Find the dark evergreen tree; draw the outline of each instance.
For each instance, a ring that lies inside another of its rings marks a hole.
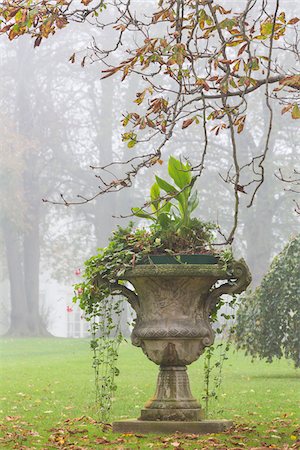
[[[289,242],[284,249],[273,261],[269,271],[264,277],[260,286],[253,292],[243,296],[241,305],[238,311],[237,318],[236,336],[238,347],[243,349],[254,357],[265,359],[270,363],[275,358],[287,357],[293,360],[296,367],[300,367],[300,276],[300,234]]]

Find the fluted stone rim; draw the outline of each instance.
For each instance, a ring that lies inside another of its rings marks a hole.
[[[229,274],[222,268],[220,264],[162,264],[156,265],[152,264],[142,265],[142,264],[136,266],[132,269],[126,271],[122,277],[119,278],[126,280],[126,279],[149,276],[162,277],[180,277],[178,276],[187,277],[211,277],[219,279],[229,279]]]

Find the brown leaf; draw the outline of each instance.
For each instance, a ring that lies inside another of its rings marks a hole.
[[[242,54],[246,49],[248,45],[248,43],[247,43],[243,45],[240,49],[238,53],[238,56],[241,56]]]
[[[20,417],[22,416],[7,416],[5,417],[6,421],[16,421],[22,418]]]
[[[251,447],[251,450],[270,450],[270,447],[268,446],[263,446],[259,447]],[[273,450],[277,450],[277,448],[273,448]]]
[[[9,10],[8,11],[6,19],[9,20],[13,18],[17,13],[20,9],[21,8],[17,7]]]
[[[292,75],[294,76],[290,76],[286,77],[279,82],[280,85],[282,85],[294,88],[295,89],[300,90],[300,75]]]
[[[234,61],[226,59],[221,59],[223,60],[219,60],[219,62],[225,64],[229,65]]]
[[[184,129],[188,127],[193,123],[194,119],[195,118],[191,118],[186,120],[185,120],[182,125],[182,129]]]
[[[102,73],[106,73],[105,75],[100,78],[103,79],[107,78],[111,76],[121,69],[121,66],[116,67],[111,69],[102,70]]]
[[[242,193],[246,194],[248,193],[244,190],[244,186],[240,185],[237,185],[236,187],[237,191],[241,192]]]
[[[292,19],[288,22],[288,25],[293,25],[298,23],[300,19],[296,17]]]
[[[106,444],[110,443],[110,442],[107,438],[103,437],[100,437],[95,439],[95,443],[99,445]]]
[[[60,29],[67,25],[68,23],[67,19],[64,17],[60,17],[56,19],[56,26]]]
[[[75,62],[75,53],[73,53],[69,59],[70,62],[73,63]]]
[[[3,33],[9,30],[13,25],[14,24],[9,24],[7,25],[1,29],[0,28],[0,33]]]
[[[291,108],[292,110],[293,104],[290,104],[286,106],[282,109],[281,113],[282,115],[289,111]]]
[[[199,435],[195,434],[185,434],[184,437],[184,439],[195,440],[199,438]]]
[[[34,48],[39,46],[40,45],[42,40],[42,36],[39,36],[35,39],[34,44]]]

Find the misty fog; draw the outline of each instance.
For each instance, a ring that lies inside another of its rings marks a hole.
[[[46,335],[77,337],[87,336],[87,327],[77,306],[72,303],[73,286],[84,269],[84,261],[100,247],[105,246],[112,231],[118,224],[125,225],[130,219],[130,209],[143,203],[148,195],[155,173],[166,174],[168,154],[183,155],[197,163],[203,139],[203,129],[195,127],[177,133],[165,149],[162,166],[149,169],[136,177],[133,187],[104,195],[87,204],[66,206],[50,203],[61,201],[60,193],[71,202],[78,200],[78,195],[89,197],[96,193],[100,182],[91,166],[102,166],[111,162],[126,160],[136,153],[122,141],[122,114],[131,109],[140,81],[133,77],[121,83],[119,75],[102,80],[100,65],[87,57],[83,68],[81,62],[93,40],[113,41],[113,36],[85,25],[72,24],[43,42],[39,48],[33,49],[33,40],[26,36],[11,42],[4,38],[0,39],[0,182],[1,202],[0,221],[0,332],[19,336]],[[247,209],[249,198],[248,193],[241,195],[241,216],[236,236],[233,244],[236,254],[245,258],[253,274],[253,286],[257,286],[267,270],[271,260],[284,246],[290,237],[299,232],[299,216],[295,211],[295,194],[275,176],[279,169],[290,175],[299,162],[300,150],[299,123],[280,113],[279,107],[275,113],[270,152],[266,161],[266,179],[252,207]],[[226,156],[230,150],[229,136],[211,136],[210,148],[203,175],[196,186],[201,196],[197,216],[204,220],[216,222],[227,232],[231,226],[233,218],[233,191],[223,180],[230,168]],[[267,113],[263,94],[257,92],[249,102],[249,114],[245,131],[237,139],[246,161],[248,157],[264,145],[267,122]],[[285,8],[293,10],[298,1],[286,2]],[[122,172],[122,165],[112,171],[117,176]],[[78,55],[73,64],[70,58],[74,52]],[[30,316],[29,326],[23,319],[26,315]]]

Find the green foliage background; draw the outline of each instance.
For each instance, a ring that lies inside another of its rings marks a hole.
[[[300,367],[300,234],[289,242],[281,253],[274,258],[269,271],[264,278],[260,286],[254,291],[243,296],[237,315],[236,339],[239,347],[245,350],[253,356],[272,362],[274,358],[280,358],[284,356],[293,360],[296,367]]]

